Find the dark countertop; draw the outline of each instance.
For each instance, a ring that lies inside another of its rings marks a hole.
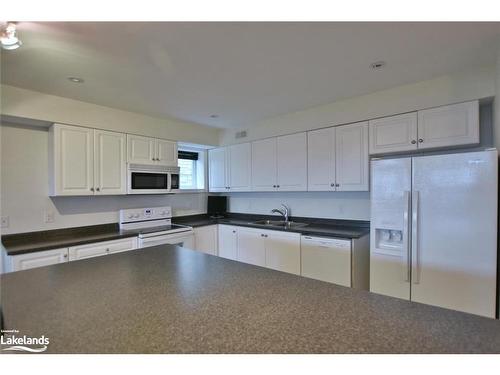
[[[27,253],[104,241],[137,236],[141,230],[121,231],[117,223],[109,224],[34,232],[1,236],[2,243],[6,250],[8,255],[17,255]],[[287,229],[276,227],[264,227],[260,225],[253,225],[249,222],[261,219],[267,219],[280,220],[278,216],[252,215],[231,213],[224,219],[212,219],[207,215],[195,215],[172,218],[173,223],[196,227],[217,224],[224,224],[293,232],[312,235],[331,237],[358,238],[369,233],[369,222],[363,221],[354,221],[306,218],[291,218],[291,220],[310,223],[305,227]]]
[[[227,217],[216,219],[211,218],[207,215],[196,215],[172,218],[174,222],[180,224],[188,225],[195,227],[219,224],[223,224],[273,230],[299,233],[305,235],[330,237],[355,238],[359,238],[370,233],[369,221],[342,220],[334,219],[323,219],[300,217],[290,217],[290,220],[295,222],[308,223],[306,226],[287,229],[273,226],[265,226],[252,224],[253,221],[260,220],[282,220],[280,216],[260,215],[231,213]]]
[[[35,337],[43,335],[49,338],[48,353],[500,353],[500,321],[370,293],[225,259],[169,245],[154,247],[1,275],[2,301],[6,329],[17,329],[20,335]]]

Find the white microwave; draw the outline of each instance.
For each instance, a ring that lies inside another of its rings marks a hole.
[[[127,194],[167,194],[179,191],[179,167],[171,167],[150,165],[128,164],[127,183]]]

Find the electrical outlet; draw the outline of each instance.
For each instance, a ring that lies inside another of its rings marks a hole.
[[[3,228],[8,228],[9,226],[9,216],[2,216],[0,219],[0,227]]]
[[[44,222],[47,223],[53,223],[55,218],[54,216],[54,212],[50,211],[45,211],[44,214]]]

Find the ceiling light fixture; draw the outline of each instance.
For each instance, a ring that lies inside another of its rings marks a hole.
[[[21,40],[19,40],[17,36],[16,25],[14,22],[8,22],[2,31],[0,39],[1,47],[6,50],[13,50],[19,48],[22,44]]]
[[[77,77],[68,77],[67,79],[72,82],[75,83],[83,83],[84,81],[84,79]]]
[[[374,70],[378,70],[383,68],[384,66],[385,68],[386,62],[384,61],[378,61],[370,64],[370,68]]]

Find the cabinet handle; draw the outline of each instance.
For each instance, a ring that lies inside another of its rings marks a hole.
[[[106,248],[106,252],[109,252],[111,250],[108,248]]]
[[[412,144],[416,144],[416,140],[412,140],[411,143]]]
[[[418,141],[420,142],[418,143],[423,143],[424,141],[424,140],[420,138]]]
[[[277,185],[277,188],[280,188],[280,185]]]
[[[333,183],[331,183],[331,187],[334,187],[336,185]]]
[[[96,191],[100,191],[100,190],[99,186],[97,189],[96,187]]]
[[[69,256],[66,254],[64,254],[63,257],[66,258]]]
[[[92,187],[91,186],[90,191],[94,192],[94,188]]]
[[[232,233],[236,233],[235,229],[234,231],[233,229]]]
[[[340,187],[340,184],[336,183],[338,184],[335,184],[336,187]]]
[[[273,188],[276,188],[278,186],[274,185],[273,184]]]

